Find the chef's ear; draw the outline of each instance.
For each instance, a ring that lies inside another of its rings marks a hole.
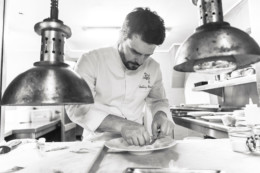
[[[123,40],[123,41],[127,39],[128,37],[127,31],[125,29],[121,29],[121,40]]]

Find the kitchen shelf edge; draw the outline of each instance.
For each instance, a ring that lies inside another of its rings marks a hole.
[[[225,87],[237,85],[250,83],[255,82],[256,82],[256,74],[252,75],[243,77],[236,78],[223,81],[217,82],[210,84],[200,86],[196,87],[193,88],[193,91],[202,91],[214,89]]]

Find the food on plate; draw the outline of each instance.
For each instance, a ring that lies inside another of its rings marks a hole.
[[[236,63],[232,62],[234,61],[222,60],[207,60],[209,61],[203,60],[205,61],[200,61],[196,62],[193,68],[195,72],[208,73],[221,73],[233,71],[233,70],[237,68]]]
[[[247,68],[242,71],[242,76],[246,76],[250,75],[255,74],[255,69],[251,67],[249,68]]]
[[[242,69],[238,69],[240,70],[236,70],[232,72],[231,71],[230,78],[232,78],[241,77],[242,73]]]
[[[115,149],[126,150],[130,151],[137,150],[143,151],[147,150],[151,150],[159,148],[165,148],[169,146],[174,143],[174,139],[171,139],[173,138],[167,136],[167,137],[160,138],[156,140],[154,144],[150,145],[138,146],[128,144],[123,138],[119,138],[113,139],[105,143],[107,144],[105,144],[108,148]]]
[[[226,115],[222,116],[221,120],[222,118],[222,123],[226,126],[235,126],[236,120],[234,116],[230,115]]]

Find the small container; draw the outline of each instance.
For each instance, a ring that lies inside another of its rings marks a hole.
[[[228,131],[229,137],[233,151],[237,152],[246,153],[251,153],[250,149],[247,144],[248,143],[248,139],[253,135],[252,130],[251,128],[247,127],[233,127],[235,128],[230,128]]]
[[[250,68],[245,68],[242,72],[242,76],[248,76],[254,74],[255,74],[255,69],[252,67],[248,67]]]
[[[224,115],[221,117],[222,123],[226,126],[231,126],[232,127],[233,126],[234,127],[236,123],[236,120],[234,116],[230,115]]]
[[[260,125],[256,125],[258,126],[254,126],[253,129],[254,138],[255,144],[255,152],[260,153]]]

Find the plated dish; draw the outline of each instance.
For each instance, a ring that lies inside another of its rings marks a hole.
[[[110,149],[117,151],[127,151],[132,154],[141,155],[149,154],[150,153],[157,150],[160,150],[172,147],[172,146],[176,145],[176,141],[173,139],[169,137],[165,137],[163,138],[157,139],[155,143],[151,145],[140,146],[130,145],[122,138],[117,138],[106,142],[105,145],[107,147]]]

